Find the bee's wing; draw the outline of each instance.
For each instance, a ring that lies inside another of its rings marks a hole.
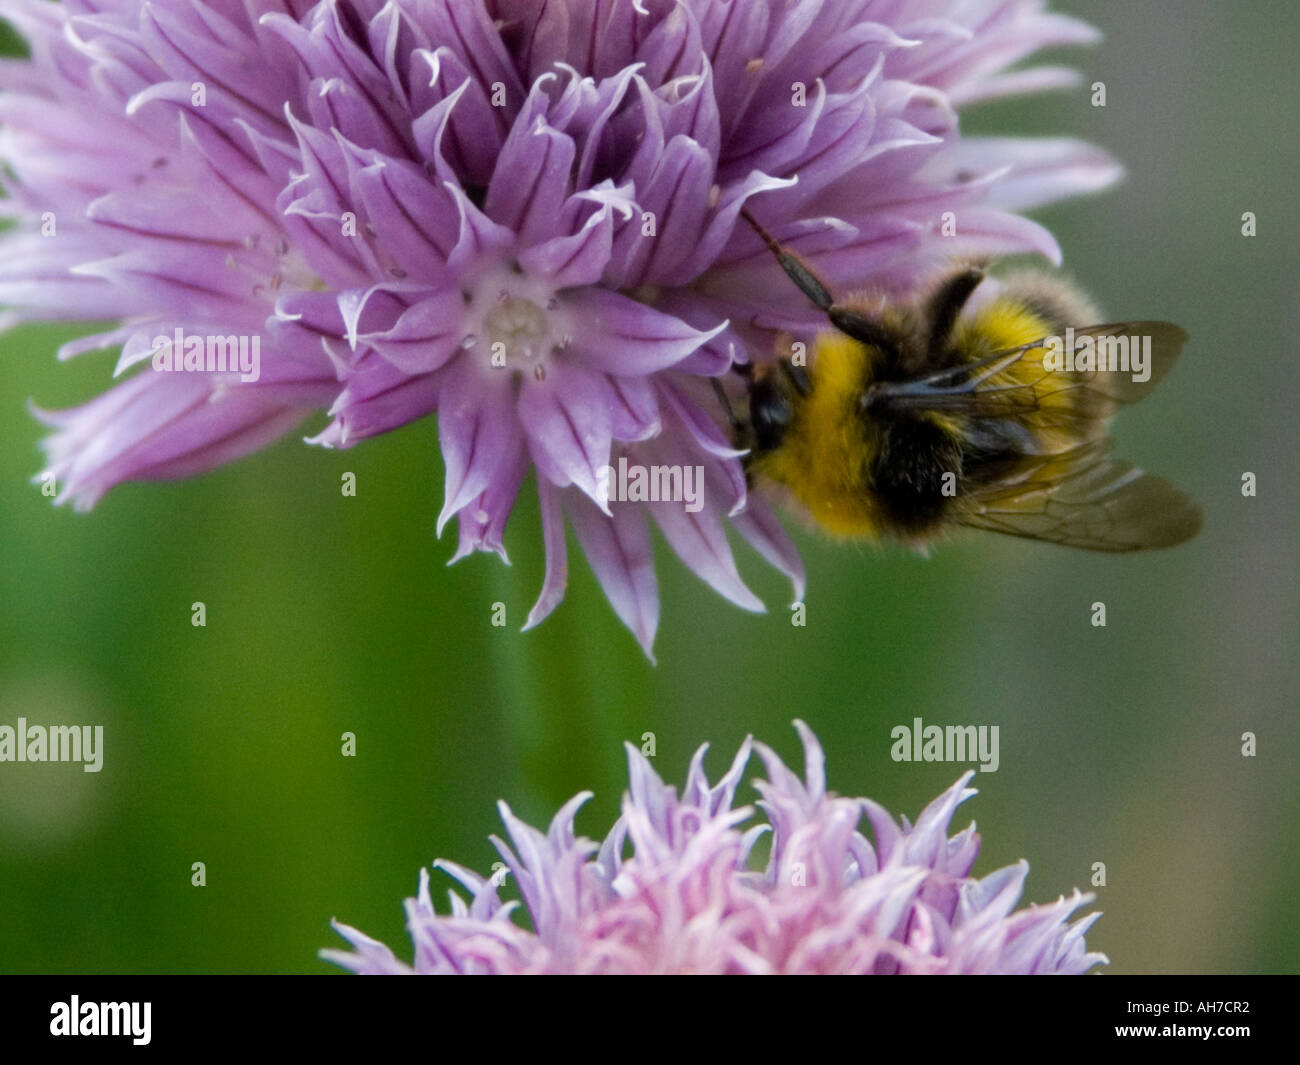
[[[1148,379],[1136,382],[1130,373],[1095,370],[1087,373],[1074,373],[1075,377],[1083,379],[1090,391],[1106,397],[1114,406],[1132,404],[1144,398],[1164,377],[1177,359],[1190,335],[1183,328],[1173,323],[1160,321],[1131,321],[1092,326],[1075,330],[1075,338],[1089,336],[1095,339],[1110,337],[1151,337],[1151,356]]]
[[[1201,526],[1201,510],[1184,494],[1169,483],[1109,454],[1109,442],[1102,440],[1056,454],[1026,458],[1009,469],[1001,479],[974,490],[967,498],[968,509],[958,520],[961,524],[1011,535],[1099,551],[1124,552],[1175,545],[1194,536]]]
[[[1062,424],[1108,417],[1119,406],[1134,403],[1146,396],[1168,372],[1189,336],[1186,331],[1171,322],[1131,321],[1073,328],[1076,343],[1087,336],[1095,341],[1109,337],[1151,337],[1150,359],[1146,380],[1133,380],[1133,372],[1105,370],[1067,371],[1051,369],[1043,365],[1042,354],[1050,338],[1044,338],[918,378],[875,386],[864,398],[864,403],[898,409],[916,408],[949,411],[974,417],[1017,416],[1037,411]]]

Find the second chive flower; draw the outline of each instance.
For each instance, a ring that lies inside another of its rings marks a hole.
[[[503,802],[500,811],[511,841],[492,840],[523,897],[533,932],[511,919],[517,903],[502,903],[496,882],[450,862],[435,863],[469,890],[469,901],[451,892],[451,914],[435,913],[426,870],[421,873],[419,895],[406,903],[407,925],[416,950],[412,966],[399,961],[389,948],[347,925],[335,924],[353,950],[323,952],[324,958],[362,974],[584,973],[588,974],[771,973],[798,974],[1079,974],[1108,959],[1087,951],[1083,936],[1098,914],[1070,923],[1070,915],[1093,897],[1077,892],[1052,904],[1016,910],[1029,866],[1023,861],[978,879],[969,876],[980,846],[973,824],[949,838],[949,824],[958,805],[974,794],[968,773],[923,810],[915,825],[896,821],[872,800],[837,797],[826,790],[823,751],[808,727],[796,721],[804,746],[806,770],[802,781],[766,746],[745,741],[727,773],[712,786],[703,772],[704,747],[693,758],[682,795],[663,783],[636,747],[628,746],[630,782],[618,821],[600,846],[574,835],[574,816],[590,793],[579,794],[560,810],[545,833],[522,823]],[[766,822],[744,828],[755,810],[732,805],[753,746],[768,772],[756,785]],[[764,869],[751,868],[750,852],[770,832],[770,854]],[[865,815],[875,845],[858,828]]]

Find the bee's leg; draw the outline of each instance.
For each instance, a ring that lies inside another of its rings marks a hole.
[[[968,267],[947,278],[929,298],[927,319],[931,324],[927,347],[931,356],[940,355],[946,347],[959,314],[973,292],[985,277],[984,271],[976,267]]]
[[[739,434],[744,428],[743,423],[736,414],[727,395],[718,378],[714,377],[709,379],[734,435]]]
[[[806,396],[811,393],[811,383],[804,367],[794,365],[790,360],[782,358],[779,363],[781,369],[791,384],[801,395]]]

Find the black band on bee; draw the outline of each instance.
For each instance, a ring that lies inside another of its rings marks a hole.
[[[870,474],[876,493],[887,508],[895,524],[904,529],[918,527],[932,522],[941,516],[954,496],[963,474],[963,454],[959,443],[940,427],[925,419],[907,418],[896,422],[889,428],[883,445],[872,464]]]

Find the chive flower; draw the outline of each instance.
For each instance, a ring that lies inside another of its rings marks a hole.
[[[491,838],[528,913],[529,929],[513,919],[519,903],[501,901],[501,874],[486,878],[448,861],[434,863],[466,889],[467,897],[450,890],[450,913],[435,912],[427,869],[420,874],[418,895],[406,902],[407,926],[414,944],[413,963],[400,962],[388,947],[349,926],[334,922],[352,950],[325,950],[321,957],[361,974],[1014,974],[1083,973],[1108,959],[1087,951],[1084,935],[1099,913],[1070,922],[1071,914],[1094,897],[1077,891],[1050,904],[1016,909],[1029,868],[1024,860],[978,879],[969,875],[981,843],[973,823],[950,838],[948,830],[957,806],[975,793],[969,772],[924,809],[915,824],[896,820],[870,799],[840,798],[826,790],[823,751],[807,725],[795,721],[806,755],[802,781],[768,747],[745,740],[725,776],[711,785],[702,768],[707,745],[694,755],[681,796],[664,784],[639,750],[628,744],[630,787],[623,797],[621,816],[600,845],[575,835],[574,816],[591,793],[581,793],[562,807],[544,833],[518,820],[503,801],[499,809],[510,841]],[[755,783],[763,819],[753,825],[755,808],[732,806],[752,749],[757,750],[767,776]],[[756,842],[770,834],[770,855],[761,869],[751,859]],[[875,843],[860,831],[865,818]]]
[[[777,330],[808,334],[820,322],[739,216],[744,207],[839,286],[909,291],[949,258],[1032,251],[1060,261],[1052,234],[1016,212],[1111,183],[1119,169],[1103,152],[1075,140],[963,137],[955,109],[984,100],[1072,84],[1070,70],[1017,65],[1038,48],[1095,40],[1095,31],[1032,0],[736,0],[0,0],[0,10],[28,43],[30,58],[0,61],[0,159],[9,227],[0,238],[0,327],[31,320],[112,321],[113,327],[62,346],[61,360],[106,348],[119,350],[113,387],[76,409],[36,412],[54,431],[44,445],[60,499],[86,509],[121,482],[191,476],[253,452],[316,418],[307,442],[342,449],[435,413],[446,478],[438,531],[455,519],[458,558],[483,550],[506,556],[503,532],[525,482],[538,494],[547,567],[527,628],[546,618],[565,594],[567,523],[615,610],[649,654],[659,618],[651,522],[685,566],[744,610],[764,609],[742,579],[732,549],[736,537],[789,577],[799,600],[805,576],[796,548],[763,499],[750,494],[712,384],[735,365],[770,356]],[[630,468],[691,493],[611,489],[610,471]]]

